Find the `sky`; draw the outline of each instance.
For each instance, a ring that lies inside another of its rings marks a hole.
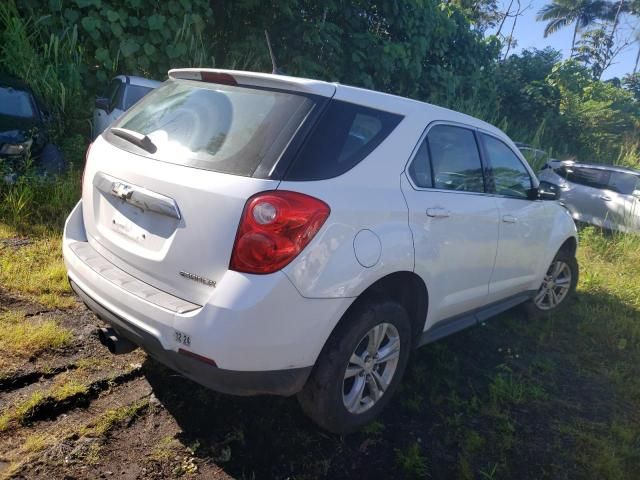
[[[550,46],[562,52],[564,60],[569,58],[573,33],[573,24],[544,38],[545,22],[536,21],[537,12],[551,0],[521,0],[522,6],[531,5],[524,15],[518,18],[514,33],[518,43],[516,47],[512,52],[517,53],[524,49],[534,47],[540,49]],[[622,76],[632,72],[639,46],[637,42],[622,52],[614,61],[613,65],[603,73],[603,79]],[[637,18],[627,16],[622,19],[620,29],[626,36],[630,35],[634,28],[640,29]],[[512,19],[507,19],[501,33],[506,35],[511,31]],[[499,0],[503,5],[502,11],[506,11],[510,0]]]

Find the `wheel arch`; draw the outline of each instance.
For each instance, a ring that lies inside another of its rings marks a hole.
[[[352,302],[333,329],[327,340],[347,321],[351,312],[363,302],[385,299],[398,302],[406,309],[411,322],[414,347],[416,346],[425,326],[428,309],[429,300],[427,287],[423,279],[414,272],[408,271],[398,271],[386,275],[378,279],[370,285],[359,295]]]

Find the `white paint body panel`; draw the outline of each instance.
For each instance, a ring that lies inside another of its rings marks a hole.
[[[379,279],[396,272],[416,272],[424,281],[430,296],[425,330],[439,321],[520,292],[537,289],[553,256],[568,237],[576,237],[575,225],[566,210],[554,202],[510,200],[490,195],[414,189],[404,170],[427,126],[434,121],[452,122],[497,135],[517,151],[511,141],[496,128],[472,117],[409,99],[323,82],[247,72],[226,72],[237,75],[245,84],[270,86],[320,94],[405,116],[398,126],[372,153],[350,170],[335,178],[318,181],[273,181],[223,174],[148,159],[119,149],[100,137],[93,145],[85,170],[82,203],[72,212],[65,229],[63,252],[69,276],[102,306],[155,335],[166,349],[177,350],[173,337],[174,328],[191,335],[193,352],[214,359],[222,369],[249,371],[276,370],[313,365],[324,344],[354,299]],[[296,191],[321,199],[332,208],[328,219],[306,248],[281,271],[267,275],[247,275],[227,269],[240,217],[246,200],[257,192],[273,189]],[[72,241],[87,241],[97,252],[119,268],[158,289],[203,307],[182,316],[164,310],[128,293],[125,287],[113,285],[88,267],[68,248]],[[96,190],[92,183],[98,171],[175,200],[181,219],[160,218],[152,212],[139,213]],[[216,281],[215,289],[180,276],[182,270]],[[425,209],[436,206],[450,210],[450,218],[430,218]],[[504,225],[500,219],[506,214],[517,215],[520,223]],[[191,71],[175,71],[172,76],[192,75]]]

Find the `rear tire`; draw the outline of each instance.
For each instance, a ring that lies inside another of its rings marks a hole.
[[[575,256],[570,253],[566,250],[560,250],[556,255],[548,268],[542,284],[533,299],[524,304],[524,308],[528,317],[532,319],[542,318],[554,314],[563,312],[570,304],[572,299],[574,298],[579,276],[579,267]]]
[[[412,346],[411,335],[411,325],[408,314],[401,304],[391,301],[364,301],[354,306],[328,340],[319,357],[315,367],[304,388],[298,395],[298,400],[304,412],[319,426],[334,433],[344,434],[354,431],[374,419],[390,400],[401,379],[407,364]]]

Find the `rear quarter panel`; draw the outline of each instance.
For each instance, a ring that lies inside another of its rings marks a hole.
[[[278,188],[308,194],[325,201],[331,208],[330,215],[320,231],[306,248],[284,271],[302,295],[309,298],[356,297],[377,280],[391,273],[399,271],[414,271],[414,255],[412,235],[408,225],[408,209],[400,188],[401,173],[427,122],[425,109],[414,106],[407,100],[390,101],[388,96],[381,96],[377,104],[369,101],[365,104],[379,109],[401,114],[405,117],[387,139],[383,141],[377,149],[351,170],[336,178],[319,181],[283,181]],[[379,238],[380,254],[377,262],[368,268],[358,262],[354,250],[354,240],[359,231],[367,229]],[[355,103],[364,103],[365,98],[352,98],[347,95],[346,101],[351,100]],[[341,97],[339,88],[335,98]]]

